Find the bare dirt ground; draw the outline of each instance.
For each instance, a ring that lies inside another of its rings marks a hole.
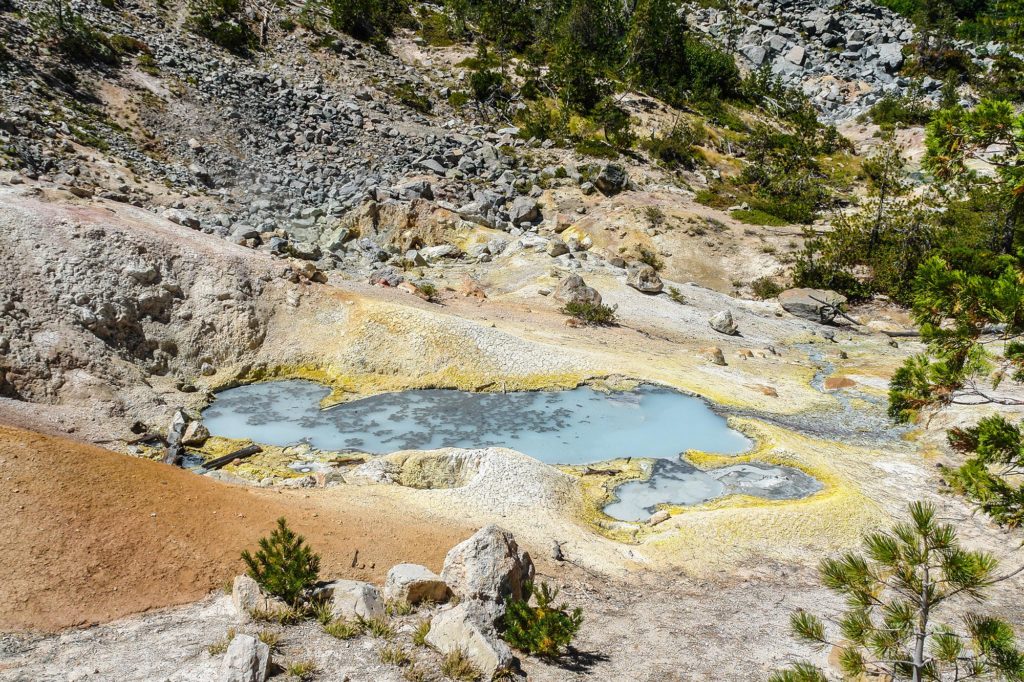
[[[0,474],[5,490],[0,505],[0,630],[50,630],[107,621],[132,613],[200,599],[241,571],[240,550],[252,546],[283,514],[298,531],[313,539],[322,555],[325,574],[380,581],[393,564],[410,560],[439,570],[447,549],[476,530],[419,516],[408,517],[358,501],[325,514],[316,497],[300,491],[272,491],[233,486],[150,461],[130,457],[74,441],[0,426]],[[354,551],[359,550],[358,568],[352,568]]]

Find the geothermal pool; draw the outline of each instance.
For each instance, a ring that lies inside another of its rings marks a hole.
[[[212,435],[282,446],[305,442],[321,450],[356,450],[377,455],[409,449],[508,447],[550,464],[586,464],[621,457],[659,458],[650,481],[625,483],[616,490],[619,500],[605,508],[609,515],[622,520],[646,520],[659,503],[694,504],[737,492],[773,499],[790,499],[809,495],[822,487],[814,479],[795,469],[758,464],[740,464],[705,472],[678,459],[683,450],[696,449],[730,455],[747,451],[751,443],[699,399],[668,389],[646,386],[631,391],[604,393],[585,387],[564,391],[481,393],[450,390],[413,390],[378,395],[321,409],[319,402],[331,392],[325,386],[309,381],[289,380],[248,385],[223,391],[204,412],[204,422]]]

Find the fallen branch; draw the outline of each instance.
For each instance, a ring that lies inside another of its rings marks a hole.
[[[209,470],[216,470],[236,460],[248,457],[263,451],[259,445],[250,445],[218,458],[211,460],[203,465],[203,468]]]

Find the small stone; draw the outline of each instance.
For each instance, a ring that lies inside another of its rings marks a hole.
[[[709,347],[701,351],[702,355],[711,362],[716,365],[725,366],[726,364],[725,358],[722,350],[718,347]]]
[[[659,510],[650,517],[648,521],[648,525],[653,526],[657,525],[669,519],[671,514],[666,510]]]
[[[222,661],[218,682],[264,682],[267,678],[271,660],[270,647],[253,636],[244,634],[236,634],[232,640]]]
[[[709,321],[710,326],[717,332],[727,335],[735,335],[739,332],[730,310],[723,310],[714,315]]]
[[[449,591],[448,587],[440,577],[425,567],[417,564],[404,563],[394,566],[389,570],[383,590],[383,595],[386,601],[392,601],[405,602],[414,605],[424,601],[428,601],[436,603],[444,602],[448,597]]]

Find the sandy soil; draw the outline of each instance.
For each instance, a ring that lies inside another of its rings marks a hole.
[[[269,491],[233,486],[150,461],[125,456],[82,443],[0,426],[0,474],[6,493],[0,497],[0,625],[1,630],[37,629],[50,631],[73,625],[101,622],[151,608],[196,601],[240,571],[239,551],[252,546],[282,514],[322,552],[324,574],[380,581],[392,564],[410,560],[439,570],[446,550],[475,530],[418,516],[413,518],[358,503],[324,512],[316,497],[300,491]],[[352,568],[353,554],[358,549],[361,568]]]

